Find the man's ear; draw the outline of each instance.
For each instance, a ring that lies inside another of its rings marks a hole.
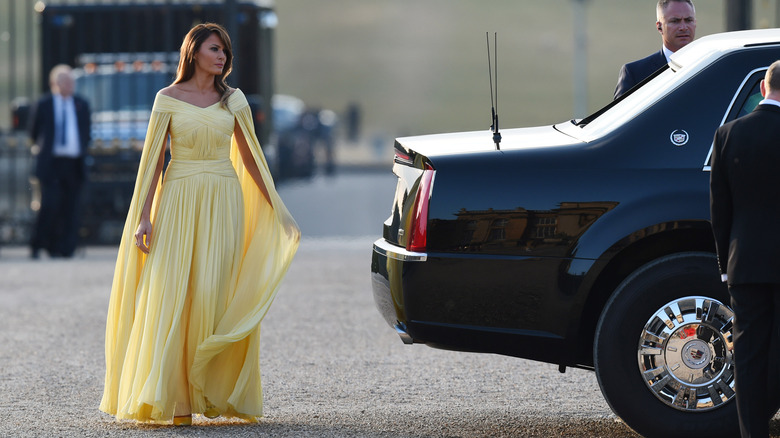
[[[662,33],[662,23],[659,21],[657,21],[656,24],[657,30],[660,32],[658,33]]]

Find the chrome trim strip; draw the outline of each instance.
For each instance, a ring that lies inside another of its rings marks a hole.
[[[394,163],[409,166],[413,166],[414,162],[411,160],[406,159],[398,156],[397,154],[394,158]]]
[[[736,99],[744,87],[749,78],[753,76],[756,73],[763,70],[764,71],[768,70],[768,66],[766,67],[760,67],[753,70],[747,74],[740,85],[737,89],[733,96],[731,101],[727,108],[721,121],[719,127],[726,123],[725,122],[735,103]],[[709,164],[710,160],[713,150],[714,146],[714,142],[712,142],[709,151],[703,165],[702,171],[711,171],[711,167]]]
[[[404,344],[409,345],[414,343],[413,339],[408,333],[404,324],[399,322],[394,325],[394,328]]]
[[[515,329],[495,327],[456,324],[425,321],[411,320],[418,325],[424,325],[434,327],[440,327],[450,329],[454,329],[484,332],[500,333],[516,335],[528,336],[553,340],[563,340],[564,336],[558,335],[550,332],[544,331],[524,329]]]
[[[404,248],[392,244],[388,242],[382,237],[374,242],[373,247],[374,251],[386,257],[407,262],[422,262],[427,260],[427,253],[421,253],[408,251]]]

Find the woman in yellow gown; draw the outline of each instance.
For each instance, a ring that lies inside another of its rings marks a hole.
[[[184,39],[175,82],[156,94],[133,195],[118,253],[108,313],[106,332],[106,375],[101,410],[122,419],[159,423],[190,424],[193,413],[213,417],[220,415],[254,421],[263,414],[259,361],[260,325],[291,262],[299,242],[300,230],[278,196],[254,131],[250,108],[242,91],[229,88],[224,81],[233,66],[230,39],[222,26],[208,23],[195,26]],[[172,158],[160,183],[164,153],[169,136]]]

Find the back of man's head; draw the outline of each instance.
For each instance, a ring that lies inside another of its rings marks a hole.
[[[767,94],[780,94],[780,59],[771,64],[767,71],[765,75],[764,82],[767,89]]]

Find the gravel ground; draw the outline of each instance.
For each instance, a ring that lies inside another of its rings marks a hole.
[[[103,346],[105,319],[116,248],[89,248],[73,260],[29,260],[27,248],[2,248],[0,256],[0,437],[195,437],[208,436],[257,437],[638,437],[611,412],[599,391],[594,373],[581,370],[557,371],[557,366],[495,355],[459,353],[403,344],[376,311],[371,295],[369,271],[371,240],[307,239],[303,243],[278,296],[263,325],[262,365],[266,416],[258,425],[196,418],[194,427],[178,428],[117,422],[98,410],[104,373]]]

